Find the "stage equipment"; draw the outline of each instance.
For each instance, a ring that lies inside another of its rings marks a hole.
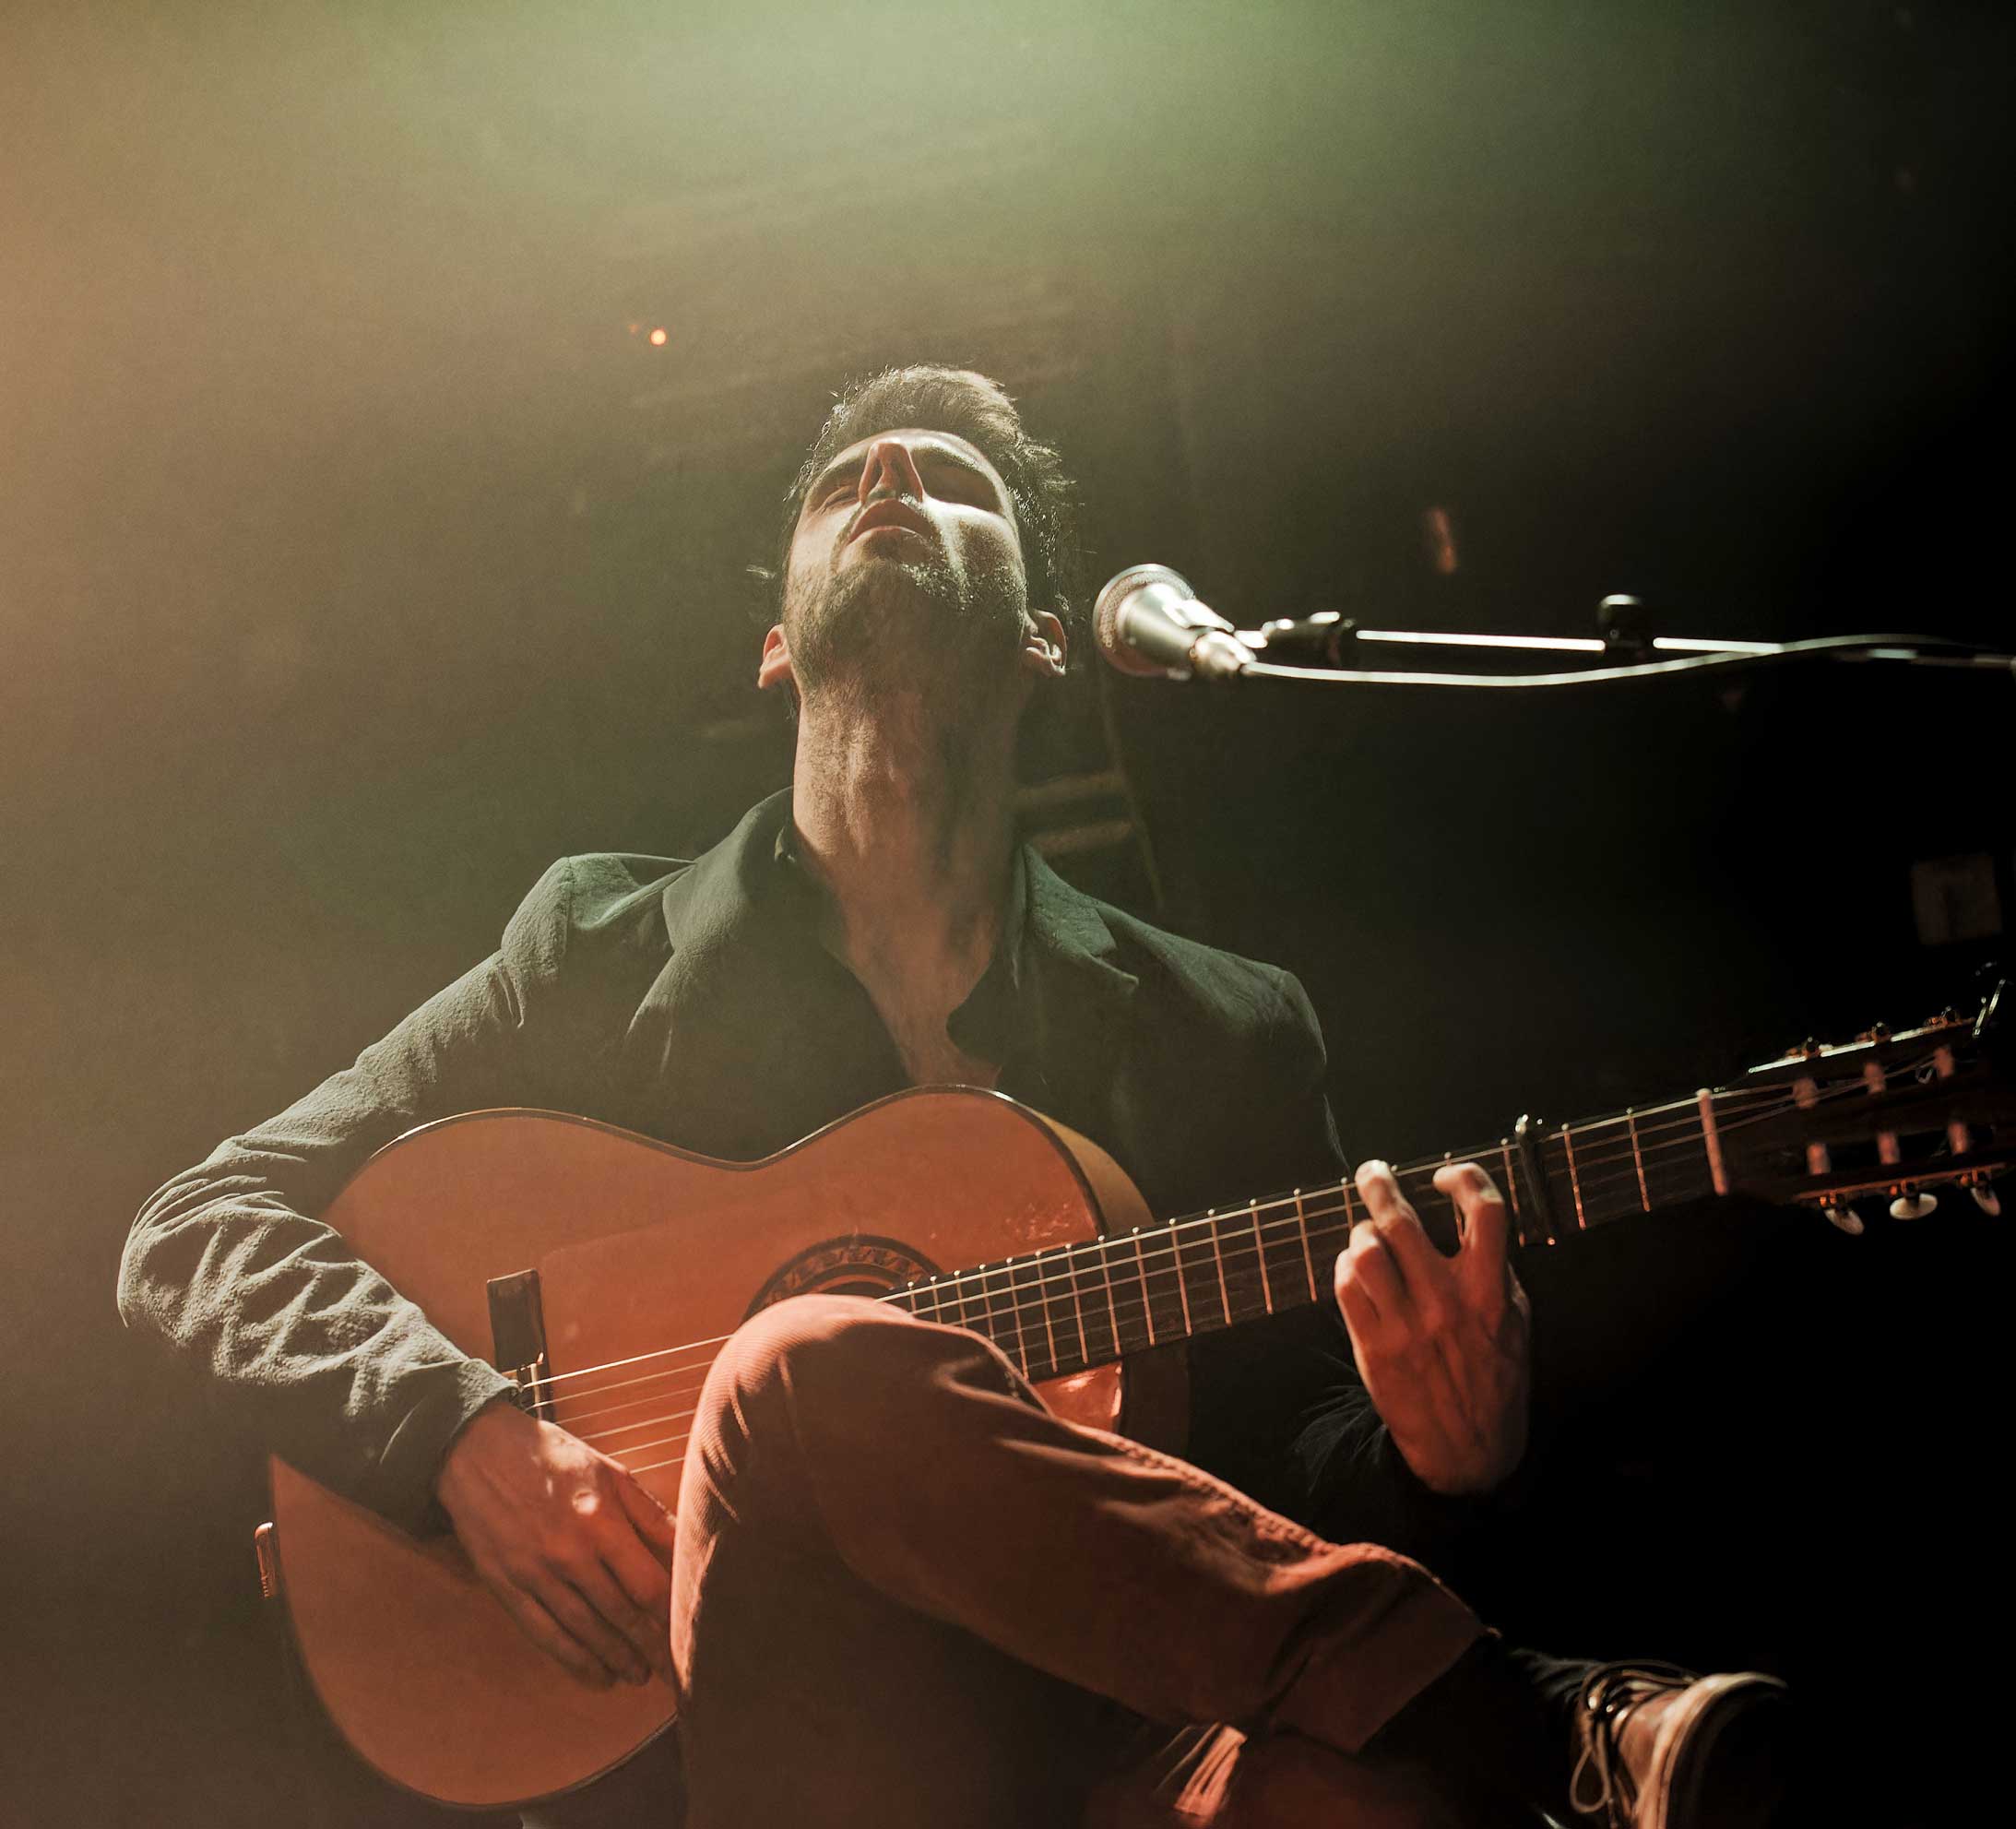
[[[670,1508],[709,1363],[742,1320],[786,1296],[816,1290],[859,1293],[990,1338],[1068,1419],[1101,1428],[1130,1427],[1121,1368],[1154,1348],[1332,1300],[1334,1262],[1364,1208],[1349,1178],[1157,1222],[1118,1165],[1097,1146],[999,1094],[929,1087],[896,1094],[757,1164],[721,1163],[580,1118],[528,1110],[485,1110],[421,1127],[374,1156],[326,1212],[327,1221],[454,1341],[516,1377],[524,1407],[614,1456]],[[1948,1012],[1911,1032],[1873,1031],[1840,1048],[1807,1043],[1734,1084],[1553,1130],[1527,1117],[1499,1140],[1403,1166],[1395,1173],[1426,1218],[1448,1210],[1431,1178],[1445,1160],[1476,1159],[1499,1182],[1520,1244],[1532,1249],[1702,1194],[1736,1190],[1807,1206],[1860,1231],[1857,1200],[1914,1219],[1958,1186],[1990,1209],[1989,1179],[2016,1164],[2016,1088],[1989,1054],[1993,998],[1973,1018]],[[520,1635],[451,1535],[414,1538],[277,1459],[261,1566],[283,1598],[315,1694],[354,1750],[399,1784],[450,1803],[499,1809],[586,1783],[670,1726],[674,1705],[663,1683],[589,1691]]]
[[[2016,656],[1940,637],[1901,634],[1840,635],[1782,643],[1649,635],[1639,600],[1621,594],[1607,598],[1599,608],[1600,638],[1495,635],[1368,628],[1334,612],[1267,622],[1257,629],[1239,629],[1197,599],[1186,580],[1168,566],[1142,564],[1118,574],[1099,591],[1094,612],[1095,642],[1109,665],[1129,676],[1174,680],[1270,679],[1336,685],[1400,685],[1513,689],[1606,684],[1679,673],[1738,670],[1810,660],[1868,662],[2002,672],[2016,680]],[[1387,646],[1461,647],[1516,652],[1571,652],[1609,659],[1613,663],[1559,672],[1468,673],[1341,666],[1365,649]],[[1637,658],[1654,651],[1680,656],[1662,661]]]

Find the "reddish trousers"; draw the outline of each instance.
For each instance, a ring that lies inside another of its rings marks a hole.
[[[802,1297],[767,1310],[738,1332],[712,1368],[695,1420],[680,1499],[670,1624],[691,1829],[1119,1824],[1356,1823],[1424,1820],[1391,1779],[1349,1757],[1483,1633],[1476,1616],[1420,1566],[1374,1545],[1333,1546],[1181,1461],[1053,1417],[1006,1360],[983,1340],[856,1298]]]

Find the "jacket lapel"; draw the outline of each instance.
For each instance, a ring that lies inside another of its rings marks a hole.
[[[1121,1074],[1138,979],[1117,963],[1118,945],[1097,903],[1059,877],[1031,847],[1025,850],[1027,893],[1025,954],[1033,1025],[1042,1068],[1026,1090],[1026,1098],[1048,1114],[1094,1136],[1114,1136],[1129,1131],[1128,1091]]]

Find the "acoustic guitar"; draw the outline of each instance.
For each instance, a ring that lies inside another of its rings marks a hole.
[[[477,1112],[421,1127],[374,1156],[325,1217],[455,1342],[516,1377],[527,1406],[619,1459],[669,1507],[676,1504],[684,1445],[703,1379],[722,1341],[753,1312],[801,1291],[854,1291],[984,1336],[1009,1356],[1061,1416],[1103,1428],[1127,1427],[1125,1366],[1151,1349],[1331,1299],[1332,1265],[1362,1206],[1348,1182],[1287,1191],[1158,1223],[1112,1158],[1091,1142],[1000,1095],[927,1087],[895,1095],[759,1163],[717,1162],[579,1118],[518,1109]],[[1399,1180],[1418,1205],[1442,1160],[1480,1160],[1505,1191],[1521,1243],[1536,1248],[1654,1205],[1733,1189],[1821,1210],[1844,1229],[1920,1217],[1946,1196],[1998,1210],[1990,1181],[2016,1158],[2016,1097],[1989,1053],[1994,997],[1974,1015],[1797,1051],[1725,1087],[1552,1130],[1526,1119],[1491,1145],[1403,1167]],[[508,1808],[585,1785],[669,1727],[673,1704],[663,1683],[590,1692],[521,1637],[450,1537],[414,1538],[274,1458],[273,1522],[259,1534],[263,1581],[284,1598],[301,1662],[322,1705],[353,1750],[394,1782],[449,1804]]]

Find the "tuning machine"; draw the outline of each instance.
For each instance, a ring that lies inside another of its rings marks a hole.
[[[1837,1229],[1849,1236],[1862,1236],[1866,1230],[1865,1222],[1853,1207],[1845,1205],[1838,1205],[1822,1208],[1824,1216]]]

